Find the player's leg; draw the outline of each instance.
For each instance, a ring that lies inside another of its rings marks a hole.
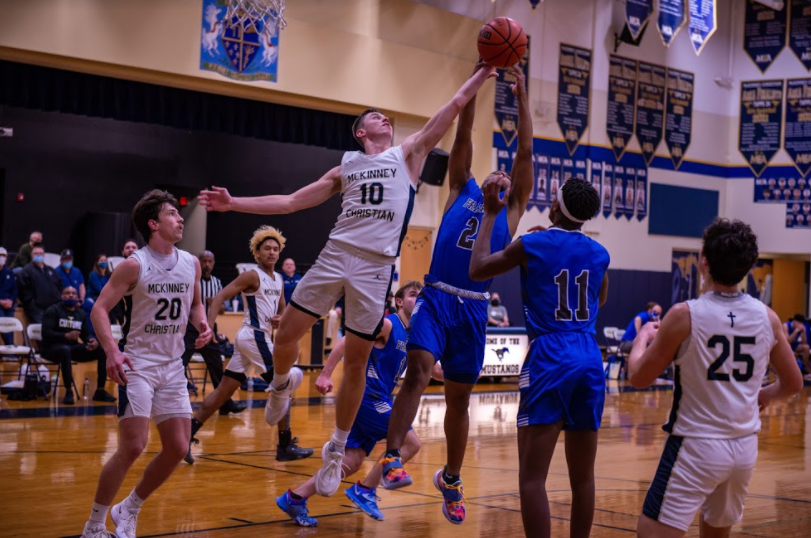
[[[445,383],[445,398],[447,406],[444,423],[444,427],[447,440],[447,461],[445,469],[446,478],[454,477],[458,480],[464,459],[468,436],[469,424],[469,405],[470,395],[475,384],[459,383],[446,378]]]
[[[521,511],[524,530],[527,537],[547,538],[551,535],[551,521],[546,486],[546,481],[552,456],[563,424],[559,422],[554,424],[534,424],[518,428],[519,476],[519,484]]]
[[[222,381],[224,373],[223,362],[221,352],[217,344],[210,343],[197,351],[203,358],[210,376],[211,381],[215,391]],[[220,415],[226,415],[229,413],[239,413],[245,410],[248,405],[244,402],[236,402],[230,398],[220,406],[219,411]]]
[[[571,538],[585,538],[589,536],[593,520],[595,503],[595,487],[594,466],[597,448],[598,432],[590,430],[565,431],[565,450],[572,495],[570,534]]]
[[[241,386],[241,382],[232,376],[224,375],[221,381],[216,389],[208,394],[202,403],[201,407],[195,411],[193,418],[195,422],[196,429],[192,431],[192,436],[199,430],[203,423],[211,417],[216,411],[222,407]]]
[[[652,519],[642,513],[638,521],[637,530],[637,536],[640,538],[682,538],[686,533],[686,531],[673,527]]]

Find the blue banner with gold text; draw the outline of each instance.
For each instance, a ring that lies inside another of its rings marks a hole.
[[[744,37],[743,42],[744,50],[763,74],[786,45],[787,23],[788,8],[777,11],[754,0],[746,0]]]
[[[741,94],[739,136],[739,150],[756,176],[760,176],[779,149],[781,140],[783,89],[784,84],[782,80],[769,80],[767,81],[753,81],[741,83]]]
[[[807,70],[811,70],[811,0],[790,0],[790,9],[789,47]]]
[[[592,59],[592,54],[591,50],[560,43],[559,56],[557,123],[563,135],[569,154],[573,155],[588,125],[589,117],[590,81],[590,74]]]
[[[700,55],[710,38],[715,32],[717,28],[717,9],[716,0],[689,0],[689,9],[690,17],[689,28],[690,38],[696,55]]]
[[[674,69],[668,68],[667,73],[667,97],[665,131],[664,138],[676,171],[678,170],[691,141],[692,118],[694,85],[694,74]]]
[[[637,79],[637,97],[635,133],[644,157],[645,163],[649,166],[660,143],[663,135],[664,126],[666,71],[664,67],[653,65],[639,61]]]
[[[686,21],[686,0],[658,0],[659,11],[657,21],[657,25],[659,33],[665,47],[669,47]]]
[[[612,55],[609,59],[609,74],[608,97],[606,121],[606,129],[611,147],[618,162],[621,158],[634,134],[634,124],[636,93],[637,61]]]
[[[802,175],[807,177],[811,169],[811,78],[804,79],[790,79],[786,81],[786,101],[784,143],[784,148]]]

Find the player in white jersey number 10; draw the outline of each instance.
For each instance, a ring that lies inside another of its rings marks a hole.
[[[377,109],[369,109],[360,115],[353,126],[353,134],[365,152],[346,152],[341,163],[315,182],[291,194],[244,198],[232,197],[225,188],[216,188],[200,193],[199,202],[209,210],[269,214],[285,214],[316,206],[338,193],[342,194],[342,211],[319,258],[298,285],[291,299],[291,307],[283,313],[275,343],[274,376],[266,420],[277,421],[287,413],[292,385],[290,371],[298,355],[298,341],[317,320],[325,315],[341,296],[345,296],[345,323],[347,331],[343,379],[338,394],[336,410],[336,430],[322,451],[323,467],[318,473],[316,483],[318,493],[327,496],[334,494],[340,485],[342,460],[346,441],[360,405],[365,387],[365,366],[383,319],[386,296],[390,289],[394,266],[413,206],[416,183],[423,160],[442,138],[462,109],[488,78],[495,75],[493,67],[481,64],[475,74],[463,84],[454,97],[434,115],[420,131],[408,137],[398,146],[393,146],[393,131],[389,119]]]
[[[92,510],[83,532],[82,538],[102,538],[112,536],[106,529],[106,517],[109,510],[119,538],[135,538],[137,519],[142,504],[172,473],[187,451],[190,434],[190,407],[182,358],[186,325],[190,322],[200,333],[195,343],[198,348],[206,344],[212,335],[201,299],[201,268],[197,258],[174,247],[183,238],[183,222],[177,201],[169,192],[154,190],[147,193],[136,205],[132,213],[133,224],[147,241],[147,245],[119,264],[95,304],[91,316],[98,338],[106,353],[108,374],[119,386],[119,446],[101,471]],[[161,441],[161,450],[149,463],[129,496],[110,510],[110,506],[129,469],[145,448],[148,438],[150,418],[154,418]],[[109,320],[109,311],[123,299],[127,316],[122,331],[124,336],[117,346],[113,338]]]

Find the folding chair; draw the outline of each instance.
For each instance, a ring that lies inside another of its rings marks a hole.
[[[22,366],[24,361],[31,358],[32,348],[28,345],[26,336],[21,321],[14,317],[0,317],[0,333],[21,333],[23,341],[23,345],[19,346],[15,345],[0,345],[0,359],[4,362],[19,362],[18,374],[17,379],[21,379]]]
[[[618,379],[622,378],[627,379],[627,362],[626,357],[624,353],[620,347],[620,344],[625,333],[625,330],[619,329],[614,329],[614,339],[617,343],[617,348],[618,352],[616,356],[617,360],[620,364],[619,369],[617,376],[617,380]]]
[[[189,391],[194,393],[196,397],[198,393],[197,383],[194,377],[194,370],[192,369],[192,365],[198,367],[196,371],[199,371],[199,366],[201,365],[204,372],[202,387],[202,394],[205,394],[205,388],[208,376],[208,368],[201,354],[197,353],[194,353],[191,358],[189,363],[186,367],[187,380],[190,382]]]
[[[125,260],[125,258],[120,256],[108,256],[108,261],[109,267],[111,271],[119,264]]]
[[[55,363],[43,358],[40,354],[33,352],[34,342],[42,342],[42,324],[29,324],[26,329],[28,340],[32,348],[32,351],[29,362],[29,370],[32,366],[32,358],[34,365],[40,364],[50,371],[49,367],[56,367],[55,373],[56,375],[55,386],[51,387],[52,391],[51,394],[55,399],[59,388],[59,383],[61,376],[61,363]],[[72,387],[77,400],[81,397],[74,380],[72,382]],[[43,361],[38,363],[38,359]]]

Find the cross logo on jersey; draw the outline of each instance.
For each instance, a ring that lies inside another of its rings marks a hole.
[[[734,320],[736,316],[731,312],[730,312],[728,316],[730,319],[731,323],[731,327],[734,328]]]

